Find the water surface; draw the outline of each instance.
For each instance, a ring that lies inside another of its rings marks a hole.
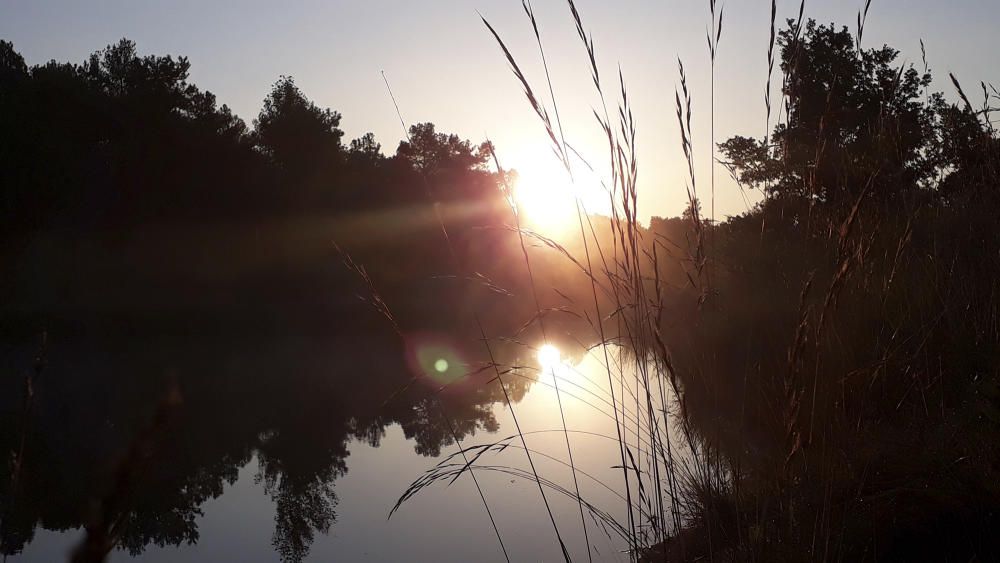
[[[620,522],[625,521],[619,455],[601,348],[588,353],[563,345],[565,357],[541,370],[537,349],[542,343],[491,339],[490,349],[471,331],[394,331],[388,323],[359,311],[349,331],[332,321],[315,323],[260,321],[182,323],[127,321],[49,323],[44,366],[34,380],[16,495],[5,495],[3,541],[11,562],[61,561],[85,538],[85,524],[106,530],[117,546],[111,561],[204,561],[225,558],[242,561],[503,561],[503,554],[483,503],[468,472],[451,484],[441,481],[413,496],[388,518],[398,498],[421,474],[457,451],[456,436],[464,447],[501,441],[509,447],[479,457],[475,473],[512,560],[561,560],[554,530],[535,483],[524,475],[529,466],[513,423],[516,414],[539,473],[566,492],[573,488],[553,377],[557,376],[582,496]],[[578,503],[555,489],[546,489],[561,535],[576,557],[587,558]],[[24,429],[23,377],[4,379],[4,449],[16,451]],[[587,531],[597,560],[619,560],[624,541],[588,514]],[[8,337],[7,369],[29,375],[37,337],[26,331]],[[512,409],[487,362],[490,352],[500,366]]]

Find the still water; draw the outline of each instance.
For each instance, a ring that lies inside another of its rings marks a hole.
[[[530,469],[513,421],[519,422],[539,475],[570,492],[573,484],[554,383],[558,383],[582,497],[620,523],[626,520],[618,445],[603,350],[494,339],[488,351],[475,330],[398,333],[377,322],[344,330],[335,324],[293,328],[269,322],[159,326],[155,331],[135,322],[58,324],[47,333],[43,367],[33,382],[34,393],[24,417],[23,375],[33,373],[31,349],[37,338],[27,333],[8,339],[4,368],[21,376],[5,378],[1,402],[3,450],[18,451],[23,437],[22,467],[12,495],[4,493],[3,547],[12,562],[61,562],[84,539],[86,523],[107,529],[116,546],[110,561],[504,561],[503,552],[477,490],[468,472],[452,482],[441,480],[413,495],[389,518],[393,506],[414,480],[458,451],[456,435],[465,447],[498,442],[509,445],[477,458],[475,474],[512,561],[561,561],[560,548],[536,484],[523,474]],[[588,558],[578,503],[554,488],[545,489],[562,537],[576,560]],[[623,539],[589,514],[585,518],[594,560],[625,560]],[[512,409],[486,360],[491,352],[500,368]],[[12,490],[12,469],[4,473],[4,491]],[[609,350],[612,363],[625,363],[619,350]]]

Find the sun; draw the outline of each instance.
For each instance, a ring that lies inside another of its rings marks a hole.
[[[533,170],[521,174],[515,187],[514,194],[519,212],[526,223],[524,227],[537,231],[544,235],[551,236],[563,233],[571,227],[576,219],[576,200],[574,191],[565,174],[552,173]]]
[[[513,197],[522,221],[522,227],[535,231],[545,236],[559,238],[570,234],[579,225],[578,208],[585,213],[610,214],[610,198],[600,179],[594,172],[582,169],[574,170],[572,178],[562,165],[550,158],[543,158],[534,153],[528,153],[516,162],[517,181],[513,188]]]

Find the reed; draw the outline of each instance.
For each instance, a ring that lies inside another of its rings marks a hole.
[[[553,373],[561,420],[556,432],[563,434],[567,457],[529,449],[524,430],[502,439],[462,449],[423,474],[405,493],[399,503],[435,483],[456,479],[475,467],[522,477],[537,483],[565,559],[571,559],[545,491],[571,499],[578,507],[589,559],[593,556],[585,513],[624,544],[630,561],[765,561],[848,560],[872,554],[894,560],[922,552],[930,542],[918,538],[921,526],[954,518],[980,533],[964,545],[959,525],[946,528],[934,553],[988,558],[999,546],[980,532],[992,525],[1000,491],[982,480],[995,473],[970,444],[984,444],[1000,429],[971,429],[968,394],[1000,388],[996,359],[978,361],[976,383],[956,383],[969,377],[968,345],[947,331],[970,335],[989,357],[1000,348],[998,301],[983,275],[1000,267],[1000,261],[964,246],[976,229],[960,225],[966,218],[982,229],[985,214],[969,207],[971,193],[992,193],[999,184],[1000,143],[990,117],[1000,92],[983,82],[979,109],[952,75],[959,106],[926,92],[930,81],[923,42],[924,75],[904,66],[888,70],[894,51],[862,48],[871,2],[864,2],[842,63],[855,76],[816,76],[811,65],[819,41],[844,41],[838,31],[806,22],[804,0],[786,30],[778,31],[776,1],[771,2],[764,109],[768,132],[762,141],[738,138],[716,145],[716,65],[724,22],[722,7],[709,0],[709,30],[711,170],[708,218],[701,215],[693,138],[692,88],[680,59],[674,102],[687,174],[685,218],[661,230],[639,224],[636,128],[624,75],[619,71],[616,101],[605,91],[594,41],[574,0],[568,0],[569,14],[582,44],[598,102],[594,117],[607,143],[606,186],[610,202],[611,241],[599,238],[582,202],[577,201],[580,257],[560,244],[523,228],[515,205],[511,212],[534,297],[537,323],[545,336],[544,317],[525,239],[538,241],[586,277],[593,303],[573,303],[576,315],[589,321],[607,379],[607,389],[578,393]],[[557,103],[537,17],[526,0],[523,7],[535,37],[549,98],[544,101],[498,31],[483,17],[571,182],[577,166],[596,169],[574,150]],[[562,397],[579,401],[615,423],[615,433],[599,437],[617,449],[621,482],[600,481],[576,466]],[[882,96],[902,101],[865,121],[868,151],[842,146],[856,141],[842,138],[843,88],[877,88]],[[757,189],[763,197],[744,216],[715,221],[715,164],[724,165],[739,184]],[[596,506],[584,497],[577,475],[587,483],[615,493],[620,511]],[[537,472],[531,456],[546,458],[572,470],[572,487]],[[972,145],[961,164],[942,153],[940,143],[954,143],[957,123]],[[528,456],[530,471],[486,460],[512,448]],[[909,119],[941,135],[912,141],[899,125]],[[812,80],[829,89],[814,107],[802,104]],[[949,193],[940,187],[958,166],[973,170]],[[772,79],[781,60],[781,101],[772,101]],[[970,435],[958,443],[941,441],[943,427]],[[959,303],[980,308],[971,320],[954,314]],[[919,445],[929,434],[939,437],[928,450]],[[978,460],[960,469],[946,459]],[[493,160],[501,179],[508,177],[494,151]],[[926,495],[906,496],[917,485],[928,487]],[[996,401],[976,412],[1000,413]],[[500,371],[496,374],[527,377],[520,369]],[[935,177],[936,193],[922,186]]]

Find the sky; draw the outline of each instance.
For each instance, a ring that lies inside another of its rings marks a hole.
[[[406,124],[431,121],[441,130],[478,142],[490,137],[505,168],[517,168],[527,183],[565,183],[546,137],[496,43],[479,18],[481,13],[498,30],[539,94],[547,92],[536,44],[519,0],[475,0],[179,1],[126,0],[85,2],[73,0],[0,0],[0,38],[12,41],[30,65],[52,60],[82,62],[89,54],[125,36],[137,42],[140,54],[187,55],[192,63],[191,82],[214,93],[250,124],[278,76],[289,74],[312,101],[343,113],[342,127],[350,139],[372,131],[390,154],[405,135],[380,73],[385,70]],[[678,56],[684,61],[692,94],[695,161],[700,195],[706,208],[711,167],[710,68],[705,36],[709,24],[708,0],[576,0],[585,25],[592,35],[611,104],[617,104],[617,75],[620,64],[637,124],[640,217],[679,215],[685,205],[687,174],[674,107]],[[901,59],[922,66],[919,41],[925,41],[936,90],[953,93],[946,73],[953,72],[974,93],[980,80],[1000,85],[1000,32],[1000,0],[873,0],[863,42],[869,46],[888,44],[902,51]],[[722,0],[725,17],[716,68],[716,142],[737,134],[760,137],[766,132],[764,103],[770,0]],[[565,0],[534,0],[533,7],[540,27],[567,140],[596,168],[596,180],[577,162],[580,191],[606,176],[605,146],[592,112],[600,103],[590,79],[587,60]],[[805,16],[853,28],[863,0],[806,0]],[[716,218],[743,213],[751,202],[717,165]],[[778,22],[797,14],[799,0],[778,0]]]

